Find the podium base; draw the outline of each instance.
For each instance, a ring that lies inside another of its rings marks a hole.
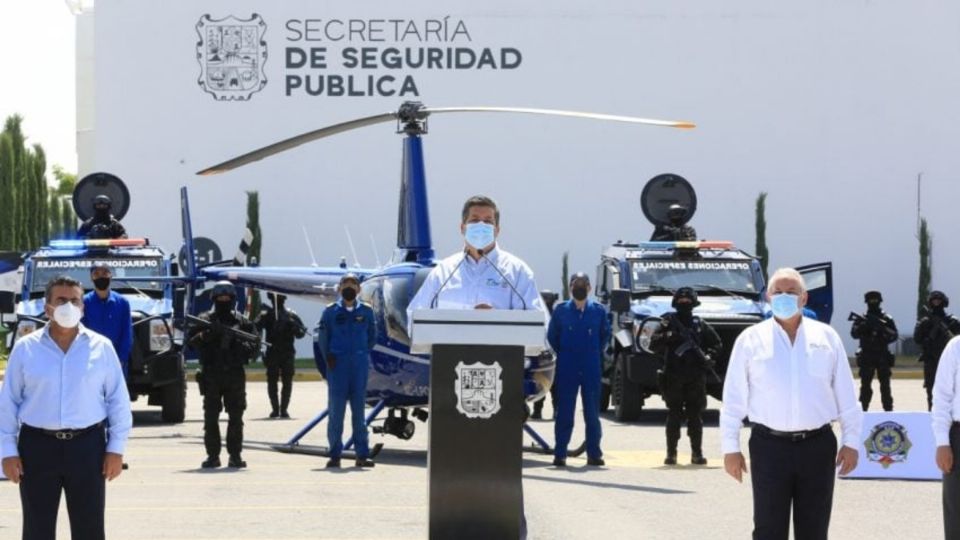
[[[449,539],[515,539],[521,536],[522,504],[522,428],[524,417],[523,369],[524,349],[519,346],[492,346],[434,345],[431,358],[428,468],[429,472],[429,536],[430,540]]]

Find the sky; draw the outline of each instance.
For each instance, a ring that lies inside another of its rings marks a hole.
[[[40,143],[47,154],[48,173],[53,164],[61,165],[65,170],[75,172],[77,165],[75,130],[76,122],[75,83],[75,38],[74,17],[63,0],[5,0],[0,3],[0,49],[3,53],[3,74],[0,80],[0,118],[4,119],[13,114],[19,114],[24,118],[23,129],[29,144]]]

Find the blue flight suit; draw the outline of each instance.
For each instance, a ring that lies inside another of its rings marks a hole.
[[[321,317],[319,327],[320,334],[317,344],[328,363],[327,376],[329,389],[328,404],[329,415],[327,432],[329,444],[329,457],[338,459],[343,451],[342,435],[346,405],[349,400],[351,409],[353,434],[357,459],[366,459],[369,455],[368,437],[364,412],[370,352],[376,342],[376,325],[374,313],[370,306],[357,300],[352,310],[348,309],[341,300],[326,307]],[[328,367],[331,354],[336,360],[333,368]]]
[[[84,313],[81,321],[84,326],[108,338],[112,343],[122,366],[124,375],[128,375],[129,361],[132,348],[132,337],[133,333],[131,311],[128,299],[110,290],[106,299],[101,299],[94,290],[83,295]]]
[[[600,448],[601,428],[599,417],[599,398],[601,386],[602,354],[611,337],[611,325],[605,307],[588,299],[582,311],[577,308],[574,299],[556,305],[549,325],[547,336],[550,344],[557,355],[555,386],[557,390],[557,408],[555,420],[555,457],[565,459],[573,428],[577,394],[580,390],[586,431],[588,457],[598,459],[603,456]]]

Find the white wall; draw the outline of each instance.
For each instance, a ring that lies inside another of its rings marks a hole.
[[[208,1],[163,2],[98,0],[96,14],[95,149],[90,168],[114,172],[129,182],[134,199],[126,227],[171,248],[178,247],[177,186],[190,185],[196,234],[210,236],[231,254],[244,226],[245,189],[261,191],[264,264],[308,264],[301,226],[307,226],[322,264],[349,253],[342,225],[349,225],[364,264],[373,264],[368,236],[374,234],[383,258],[394,242],[401,140],[390,125],[375,126],[313,144],[221,176],[200,179],[192,174],[199,169],[288,136],[352,118],[395,109],[404,98],[284,96],[284,48],[291,45],[285,26],[290,19],[387,19],[464,21],[472,39],[428,46],[513,47],[523,52],[522,66],[508,71],[410,71],[427,105],[507,105],[573,109],[696,121],[700,128],[691,132],[563,119],[499,116],[438,116],[431,119],[426,148],[435,246],[441,254],[457,249],[458,208],[467,196],[481,192],[497,198],[503,210],[502,245],[528,259],[544,288],[559,288],[561,253],[571,251],[571,269],[593,271],[601,246],[616,240],[645,240],[651,232],[637,205],[644,181],[661,172],[676,172],[694,182],[701,204],[693,223],[703,237],[731,240],[753,251],[753,200],[760,191],[768,191],[768,237],[773,267],[833,260],[837,287],[836,328],[846,334],[845,312],[863,308],[862,292],[879,288],[903,330],[912,331],[917,274],[916,175],[923,171],[923,210],[934,234],[934,285],[960,300],[960,284],[951,270],[960,266],[959,250],[949,243],[958,228],[953,212],[960,141],[960,4],[943,0],[905,2],[859,0],[786,2],[696,0],[688,2],[611,0],[595,6],[568,0],[528,7],[504,0],[429,2]],[[201,15],[246,17],[256,11],[267,22],[267,86],[244,102],[218,102],[198,87],[195,26]],[[345,46],[394,46],[388,42],[314,42],[335,59]],[[329,73],[382,76],[387,70],[349,70],[333,65]],[[302,309],[311,320],[320,308]]]

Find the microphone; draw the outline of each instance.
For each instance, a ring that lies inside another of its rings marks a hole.
[[[526,302],[522,295],[521,295],[513,284],[497,266],[487,256],[483,249],[478,250],[478,251],[482,258],[488,262],[496,271],[500,276],[509,286],[514,294],[516,294],[521,301],[523,306],[524,311],[528,309]]]
[[[451,272],[449,276],[444,280],[438,288],[436,292],[432,297],[430,305],[430,309],[435,309],[437,304],[440,293],[462,265],[465,261],[469,253],[465,247],[463,254],[463,256],[458,264],[454,268]]]

